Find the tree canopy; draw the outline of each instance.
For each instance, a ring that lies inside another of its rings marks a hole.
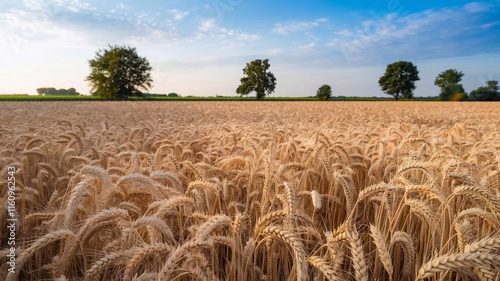
[[[499,91],[499,88],[498,81],[494,80],[490,80],[486,82],[486,87],[492,91],[497,92]]]
[[[451,83],[446,85],[445,85],[441,90],[439,97],[441,101],[461,101],[466,99],[467,95],[462,85],[460,84]]]
[[[448,69],[448,70],[441,72],[436,78],[434,84],[442,89],[448,85],[453,84],[457,84],[463,79],[461,78],[465,75],[460,71],[455,70],[457,69]]]
[[[319,100],[325,101],[331,98],[332,92],[331,86],[325,84],[321,86],[317,91],[316,97],[320,99]]]
[[[152,68],[147,59],[138,55],[135,48],[124,46],[116,46],[111,46],[107,49],[97,51],[94,59],[89,60],[91,72],[86,79],[91,84],[92,92],[96,92],[100,96],[109,99],[128,99],[128,97],[133,95],[142,96],[138,88],[145,90],[149,89],[152,83],[151,72]]]
[[[240,84],[236,90],[236,93],[240,95],[247,95],[252,92],[256,92],[257,99],[263,99],[267,92],[267,96],[268,95],[274,92],[276,85],[276,79],[273,73],[269,72],[270,65],[268,59],[262,60],[258,59],[248,63],[247,63],[245,68],[243,69],[244,77],[240,79]]]
[[[420,80],[419,75],[418,77],[419,72],[416,67],[412,62],[402,61],[398,61],[387,66],[385,74],[379,79],[379,84],[383,92],[389,95],[392,95],[397,100],[401,97],[409,99],[413,98],[413,92],[416,87],[414,82]]]
[[[469,96],[468,100],[475,101],[499,101],[500,99],[500,93],[498,92],[499,88],[498,85],[498,81],[494,80],[491,80],[486,82],[486,86],[482,86],[477,88],[477,89],[472,91]]]
[[[77,92],[76,92],[75,88],[63,89],[58,89],[51,87],[45,87],[43,88],[38,88],[36,89],[39,95],[70,95],[77,96],[81,94]]]

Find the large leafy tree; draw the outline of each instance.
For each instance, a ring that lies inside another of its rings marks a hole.
[[[420,80],[419,75],[418,77],[419,72],[416,67],[412,62],[402,61],[398,61],[387,66],[385,74],[379,79],[379,84],[383,92],[387,94],[392,95],[397,100],[401,97],[409,99],[413,98],[413,92],[416,87],[414,82]]]
[[[263,99],[267,92],[267,96],[268,95],[274,92],[276,85],[276,79],[273,73],[269,72],[270,65],[268,59],[262,60],[258,59],[248,63],[247,63],[245,68],[243,69],[244,77],[240,79],[240,84],[236,90],[236,93],[242,95],[247,95],[252,92],[256,92],[257,99]]]
[[[320,98],[318,99],[324,101],[329,100],[332,94],[332,90],[330,85],[325,84],[321,86],[317,91],[316,97]]]
[[[439,87],[443,90],[447,85],[453,84],[457,84],[463,79],[461,78],[465,75],[460,71],[455,70],[457,69],[448,69],[448,70],[441,72],[436,78],[434,84]]]
[[[439,96],[440,100],[445,101],[461,101],[467,98],[467,95],[462,85],[460,84],[451,83],[449,84],[448,84],[442,88]]]
[[[152,83],[151,72],[152,68],[147,59],[138,55],[135,48],[124,46],[116,46],[111,46],[107,49],[97,51],[94,59],[89,60],[91,72],[86,79],[91,84],[93,92],[102,97],[109,99],[128,99],[128,97],[133,95],[142,96],[138,88],[145,90],[149,89]]]

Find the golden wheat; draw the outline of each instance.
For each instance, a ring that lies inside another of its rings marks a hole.
[[[0,123],[0,185],[7,186],[9,167],[15,167],[16,187],[14,197],[5,189],[0,189],[0,228],[9,230],[7,218],[16,215],[15,237],[16,273],[9,273],[10,231],[0,232],[0,280],[312,280],[495,280],[500,278],[500,152],[500,120],[496,103],[377,102],[177,102],[122,103],[118,102],[46,103],[6,103],[0,103],[0,119],[12,121]],[[15,199],[16,210],[8,209],[10,200]]]

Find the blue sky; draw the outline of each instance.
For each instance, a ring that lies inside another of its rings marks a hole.
[[[384,96],[377,83],[388,63],[403,60],[411,61],[419,68],[421,80],[417,82],[416,96],[436,96],[440,90],[432,84],[437,74],[449,68],[455,68],[465,73],[462,83],[468,92],[490,80],[500,80],[500,0],[479,1],[427,1],[405,0],[370,1],[307,1],[216,0],[130,1],[39,0],[0,0],[0,66],[0,93],[24,93],[35,94],[38,87],[75,88],[86,95],[90,88],[84,80],[89,72],[88,60],[93,58],[97,50],[115,44],[135,46],[140,56],[147,57],[153,67],[153,93],[167,93],[174,92],[184,95],[212,96],[216,95],[233,96],[246,63],[254,59],[268,58],[277,80],[275,96],[311,96],[323,84],[331,84],[334,95],[357,96]]]

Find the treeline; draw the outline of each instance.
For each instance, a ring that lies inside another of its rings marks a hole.
[[[152,96],[153,97],[179,97],[181,96],[176,93],[162,94],[152,93],[143,93],[142,95],[146,97]]]
[[[76,88],[62,89],[58,89],[51,87],[47,88],[38,88],[37,91],[39,95],[44,96],[78,96],[81,94],[74,89]]]
[[[464,74],[464,73],[455,69],[449,69],[440,73],[435,80],[435,85],[441,88],[439,98],[443,101],[500,101],[500,95],[498,81],[494,80],[486,81],[486,85],[481,86],[467,94],[460,83]]]

